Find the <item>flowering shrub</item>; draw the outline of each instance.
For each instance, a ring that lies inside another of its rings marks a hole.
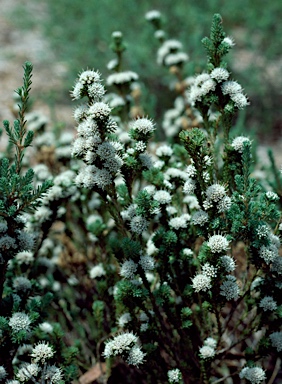
[[[171,383],[264,382],[268,378],[273,381],[279,370],[282,341],[281,319],[282,315],[281,282],[280,229],[281,177],[270,152],[271,167],[265,180],[256,180],[252,141],[246,136],[234,136],[232,130],[234,119],[238,111],[248,106],[249,101],[241,86],[231,75],[224,58],[235,44],[232,38],[226,37],[219,14],[214,15],[210,35],[202,40],[208,56],[207,68],[196,76],[184,77],[184,64],[189,59],[179,41],[165,38],[159,27],[159,11],[151,11],[146,16],[156,29],[155,35],[161,44],[157,54],[157,63],[166,67],[175,78],[174,87],[178,94],[174,102],[174,108],[164,113],[163,132],[167,139],[158,143],[151,141],[158,129],[154,121],[145,114],[140,101],[141,93],[137,73],[124,68],[122,59],[126,46],[121,32],[113,32],[112,50],[116,56],[108,65],[110,73],[107,79],[108,94],[98,70],[88,70],[81,72],[71,92],[72,98],[82,103],[75,108],[76,133],[71,145],[69,135],[57,137],[40,124],[33,141],[35,151],[25,154],[28,161],[38,163],[22,177],[23,152],[32,142],[33,134],[26,130],[25,119],[32,67],[26,63],[24,85],[18,93],[21,98],[19,117],[12,130],[6,122],[4,126],[16,153],[15,160],[1,159],[0,241],[1,259],[0,382],[70,383],[80,375],[80,382],[117,382],[117,373],[127,366],[122,382]]]

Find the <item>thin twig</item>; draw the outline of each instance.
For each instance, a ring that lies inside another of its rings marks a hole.
[[[276,363],[272,374],[267,384],[273,384],[276,377],[279,371],[281,364],[281,360],[278,356],[276,362]]]
[[[236,375],[241,371],[239,370],[237,370],[237,371],[224,377],[217,380],[212,383],[212,384],[216,384],[224,381],[228,378]]]

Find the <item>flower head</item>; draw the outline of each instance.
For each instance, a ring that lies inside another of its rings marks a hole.
[[[100,121],[104,121],[109,118],[109,117],[111,110],[110,106],[107,104],[103,102],[95,102],[88,110],[88,116],[92,118],[94,120],[98,122]]]
[[[177,383],[179,383],[181,381],[182,377],[181,371],[177,368],[171,370],[169,370],[167,374],[168,376],[168,380],[170,384]]]
[[[186,215],[184,214],[178,217],[172,218],[169,221],[169,225],[173,228],[177,230],[182,229],[183,229],[187,228],[188,222],[190,219],[190,215]]]
[[[227,250],[229,246],[229,242],[226,237],[225,237],[221,235],[214,235],[210,237],[207,243],[207,244],[210,249],[212,253],[219,253]]]
[[[116,356],[130,350],[133,346],[137,343],[138,339],[134,334],[129,332],[126,332],[114,337],[113,339],[106,342],[105,348],[103,354],[106,358],[113,357],[111,356]]]
[[[24,292],[30,290],[32,285],[30,280],[23,276],[18,276],[20,277],[16,277],[13,282],[13,287],[16,291],[20,292],[20,291]]]
[[[37,376],[40,370],[40,368],[37,364],[31,363],[33,364],[26,364],[21,367],[18,372],[16,376],[19,381],[24,382]]]
[[[148,226],[148,222],[144,217],[137,215],[138,216],[134,216],[130,222],[130,227],[132,232],[139,234],[141,234],[146,230]]]
[[[236,282],[236,278],[234,276],[230,275],[228,275],[225,280],[220,287],[220,294],[225,297],[226,297],[227,300],[233,300],[231,299],[237,300],[239,296],[239,287]]]
[[[1,365],[0,368],[0,379],[1,381],[5,379],[7,375],[6,369],[4,368],[5,367]]]
[[[197,274],[192,280],[192,285],[195,291],[195,292],[206,291],[210,289],[211,287],[211,277],[208,276],[202,273],[201,274]]]
[[[108,76],[107,81],[107,85],[111,86],[112,85],[119,85],[128,83],[138,80],[139,77],[138,74],[132,71],[125,71],[121,72],[117,72],[112,74]]]
[[[225,43],[230,47],[233,47],[235,44],[234,39],[231,37],[228,36],[224,38],[223,41]]]
[[[265,264],[269,264],[275,260],[278,256],[278,252],[277,247],[273,246],[275,245],[270,245],[268,246],[262,246],[259,251],[259,256],[267,263]]]
[[[145,19],[149,21],[156,20],[160,19],[161,18],[161,14],[160,11],[156,10],[150,10],[152,11],[148,11],[145,15]]]
[[[206,345],[202,346],[199,350],[200,354],[200,356],[202,359],[206,359],[211,358],[215,356],[215,349],[210,346]]]
[[[136,345],[132,347],[132,348],[129,352],[127,359],[127,363],[138,367],[138,366],[144,362],[144,358],[146,354],[143,352],[139,346]]]
[[[50,347],[48,341],[46,344],[43,340],[43,342],[39,342],[32,350],[31,357],[32,357],[34,362],[36,363],[42,361],[40,362],[45,363],[45,360],[50,358],[53,357],[54,353],[53,349]]]
[[[28,315],[22,312],[15,312],[12,316],[9,321],[9,324],[13,331],[18,332],[22,330],[29,331],[31,322],[31,320]]]
[[[242,88],[240,84],[235,81],[226,81],[222,83],[221,89],[223,94],[226,95],[233,95],[239,93],[241,93],[243,89]]]
[[[159,190],[154,194],[153,198],[161,204],[166,204],[170,203],[172,198],[171,197],[170,193],[164,190]]]
[[[258,384],[265,380],[267,378],[263,369],[259,367],[255,367],[249,368],[250,367],[246,367],[244,368],[243,368],[239,375],[239,376],[241,379],[245,379],[249,381],[253,384]]]
[[[229,72],[224,68],[219,67],[215,68],[214,68],[210,74],[210,77],[218,82],[221,82],[227,80],[229,76]]]
[[[155,129],[155,127],[152,121],[146,118],[139,118],[130,123],[130,128],[138,133],[140,133],[144,135],[149,134],[151,134]]]
[[[103,263],[99,263],[99,264],[91,268],[89,272],[90,278],[95,279],[96,277],[100,277],[106,274],[106,272],[102,264]]]
[[[56,384],[60,383],[63,378],[63,374],[61,368],[59,368],[54,365],[48,365],[46,371],[45,378],[46,380],[50,380],[50,384]]]
[[[47,333],[52,333],[53,331],[53,327],[50,323],[46,322],[44,322],[40,324],[39,327],[41,331],[46,333],[49,334]]]
[[[272,345],[272,346],[276,348],[278,352],[281,352],[282,350],[282,332],[275,332],[271,334],[270,334],[269,338],[270,338]]]
[[[118,321],[118,325],[122,328],[129,322],[132,320],[130,313],[127,312],[125,313],[119,317]]]
[[[142,256],[141,255],[139,262],[140,265],[145,272],[152,271],[154,269],[155,265],[155,263],[154,259],[150,256],[146,255]]]
[[[207,199],[212,201],[214,202],[218,202],[224,198],[226,194],[225,187],[222,185],[217,183],[212,185],[207,188],[206,193]]]
[[[277,304],[275,300],[274,300],[272,296],[266,296],[260,300],[259,306],[265,311],[275,311],[277,308]]]
[[[235,270],[236,266],[234,259],[227,255],[223,256],[221,256],[220,259],[221,264],[226,271],[227,272],[233,272],[231,271]]]
[[[129,279],[133,278],[137,270],[138,266],[134,261],[130,259],[131,260],[126,260],[122,265],[120,270],[120,274],[121,276],[126,278]]]

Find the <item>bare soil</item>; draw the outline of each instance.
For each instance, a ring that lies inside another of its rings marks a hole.
[[[39,28],[40,20],[45,17],[46,13],[44,6],[41,2],[37,2],[25,0],[24,3],[25,8],[35,20],[31,28],[25,29],[21,27],[17,27],[17,18],[21,16],[16,13],[17,17],[11,17],[12,13],[17,9],[23,6],[23,0],[1,0],[0,25],[0,121],[5,119],[11,121],[14,119],[13,112],[14,99],[13,101],[14,90],[22,85],[23,70],[22,67],[26,61],[30,61],[34,67],[33,73],[31,97],[34,103],[34,110],[39,110],[49,118],[51,114],[50,108],[44,104],[41,100],[47,97],[51,92],[56,92],[56,89],[60,89],[67,75],[67,67],[64,63],[58,62],[48,43]],[[72,109],[70,106],[60,105],[56,107],[56,115],[58,119],[67,123],[71,124],[72,118]]]

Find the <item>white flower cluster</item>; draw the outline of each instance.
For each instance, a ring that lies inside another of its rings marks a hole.
[[[221,90],[223,94],[224,95],[228,95],[233,102],[235,107],[239,109],[243,109],[245,107],[249,104],[247,97],[243,94],[243,90],[240,84],[235,81],[233,81],[227,80],[229,81],[224,81],[221,86]]]
[[[204,225],[209,221],[209,217],[207,213],[207,212],[204,211],[200,209],[201,210],[196,211],[193,215],[191,219],[191,222],[195,225],[203,226]]]
[[[31,289],[32,285],[30,280],[23,276],[18,276],[20,277],[16,277],[13,282],[13,287],[16,291],[20,292],[21,291],[25,292]]]
[[[271,201],[275,201],[279,200],[279,197],[275,192],[269,191],[267,192],[266,193],[267,200],[268,199]]]
[[[18,252],[29,251],[33,249],[34,245],[34,235],[29,233],[25,230],[15,229],[13,238],[7,234],[8,227],[6,221],[0,221],[0,253],[5,253],[12,250],[15,255]]]
[[[0,368],[0,379],[1,381],[5,379],[7,375],[7,373],[5,367],[1,365]]]
[[[188,214],[182,214],[181,216],[172,218],[169,221],[169,226],[176,230],[183,229],[187,228],[189,220],[191,219],[191,216]]]
[[[187,54],[181,51],[182,47],[182,45],[178,40],[174,40],[170,39],[172,40],[166,40],[158,50],[157,55],[157,63],[160,65],[170,66],[175,65],[180,65],[187,61],[189,58]]]
[[[46,322],[44,322],[39,325],[39,329],[43,332],[49,334],[53,332],[53,327],[50,323]]]
[[[207,243],[208,247],[209,247],[211,252],[214,253],[218,253],[225,252],[229,247],[229,242],[226,237],[225,237],[221,235],[214,235],[210,237]]]
[[[237,152],[242,153],[243,151],[244,143],[248,143],[249,145],[251,144],[251,140],[247,137],[243,136],[239,136],[235,138],[234,138],[231,144],[231,145]]]
[[[282,273],[282,258],[279,254],[279,256],[275,257],[272,262],[271,269],[271,271],[275,272],[281,275]]]
[[[193,179],[189,177],[185,182],[183,186],[183,193],[189,195],[193,194],[196,188],[196,183]]]
[[[183,98],[179,97],[177,99],[176,97],[174,104],[174,108],[169,109],[165,111],[163,120],[162,127],[166,135],[166,137],[173,137],[178,134],[180,130],[184,128],[184,124],[186,121],[192,123],[192,121],[185,113],[185,104]],[[196,110],[192,113],[197,116],[197,121],[201,122],[201,117],[197,111]]]
[[[46,359],[53,357],[54,353],[53,349],[50,347],[48,341],[46,344],[43,340],[43,342],[39,342],[32,350],[31,357],[33,358],[33,362],[36,363],[40,362],[45,363]]]
[[[277,308],[277,304],[275,300],[274,300],[272,296],[264,296],[260,301],[259,306],[265,311],[275,311]]]
[[[269,264],[276,261],[279,256],[278,249],[279,251],[279,246],[273,242],[271,242],[270,245],[266,246],[262,246],[259,250],[259,256],[267,263],[265,264]]]
[[[235,45],[235,42],[233,38],[229,36],[228,36],[224,38],[223,41],[225,43],[231,48],[232,47]]]
[[[124,71],[120,72],[113,73],[107,77],[107,85],[111,86],[114,85],[118,86],[120,85],[129,84],[134,81],[138,80],[139,77],[138,74],[132,71]]]
[[[17,380],[15,380],[15,384],[21,382],[28,382],[26,381],[38,382],[39,378],[38,375],[41,374],[40,382],[47,382],[51,384],[56,384],[60,383],[63,378],[62,370],[54,365],[45,365],[43,369],[36,363],[27,364],[27,363],[23,365],[18,371],[16,375]],[[14,384],[12,380],[10,384]]]
[[[141,321],[140,330],[142,332],[146,332],[148,330],[149,326],[149,318],[147,314],[143,311],[142,310],[139,316],[139,320]]]
[[[132,279],[137,271],[138,265],[131,259],[124,261],[123,263],[120,270],[120,274],[121,276],[126,278],[127,279]]]
[[[88,70],[83,72],[82,72],[71,93],[73,99],[78,100],[82,98],[84,96],[91,94],[91,88],[98,83],[100,86],[101,79],[100,74],[96,71],[92,70]]]
[[[131,231],[139,235],[140,235],[145,231],[147,230],[149,222],[148,224],[148,222],[143,216],[137,215],[133,217],[130,222],[130,227]]]
[[[154,123],[149,119],[144,117],[140,117],[135,120],[131,121],[129,127],[138,135],[151,135],[154,131],[156,129]]]
[[[29,331],[30,329],[31,320],[28,315],[22,312],[14,312],[12,316],[9,321],[9,325],[15,333],[23,330],[25,331]]]
[[[30,251],[22,251],[24,252],[19,252],[15,257],[15,258],[20,265],[23,264],[30,264],[34,261],[34,257],[32,252]]]
[[[282,350],[282,332],[280,331],[281,332],[277,331],[279,332],[275,332],[271,334],[270,334],[269,338],[270,338],[272,345],[272,346],[276,348],[278,352],[281,352]]]
[[[226,280],[221,284],[220,289],[220,294],[225,297],[226,297],[227,300],[236,300],[238,299],[240,290],[235,277],[231,275],[227,275],[229,276],[226,276]]]
[[[185,181],[187,180],[189,176],[188,176],[186,172],[179,169],[175,167],[170,167],[165,171],[164,176],[166,182],[170,182],[174,179]]]
[[[36,364],[33,363],[29,364],[24,364],[18,371],[16,377],[20,382],[24,382],[30,380],[30,379],[35,381],[34,378],[38,375],[40,371],[40,367]]]
[[[123,162],[122,155],[123,147],[120,147],[119,143],[112,142],[108,140],[105,134],[117,130],[117,123],[110,118],[111,107],[102,100],[103,92],[96,92],[95,97],[90,96],[87,88],[87,95],[91,101],[90,105],[87,108],[79,106],[74,115],[79,124],[77,128],[77,136],[73,143],[72,150],[72,155],[83,159],[87,166],[81,169],[75,180],[77,186],[89,188],[97,187],[103,189],[110,185],[119,172]],[[95,77],[91,84],[93,90],[94,85],[100,86],[97,89],[101,87],[100,80],[95,83]]]
[[[123,220],[127,221],[132,219],[136,214],[136,210],[137,206],[136,204],[130,204],[125,210],[121,211],[121,215],[123,219]]]
[[[146,251],[146,253],[150,256],[154,255],[154,254],[158,253],[158,249],[155,245],[152,240],[152,237],[148,239],[146,246],[147,246]]]
[[[138,345],[138,338],[134,334],[129,332],[126,332],[121,334],[106,342],[105,348],[103,354],[105,358],[109,358],[114,356],[121,355],[126,358],[126,362],[137,367],[144,362],[145,353],[141,349]]]
[[[224,212],[230,209],[231,205],[231,199],[230,197],[226,195],[226,191],[224,186],[218,183],[215,183],[208,187],[205,193],[206,195],[206,199],[203,203],[204,208],[207,209],[212,208],[210,207],[216,206],[218,212]]]
[[[259,225],[257,229],[256,230],[257,235],[259,239],[264,238],[270,237],[269,236],[269,231],[270,233],[268,226],[264,225]]]
[[[202,273],[198,273],[193,279],[192,277],[192,285],[195,291],[195,292],[206,291],[210,289],[212,287],[211,282],[211,277],[206,275]]]
[[[189,57],[186,53],[182,52],[177,52],[175,53],[171,53],[166,56],[164,60],[164,64],[167,66],[173,66],[180,65],[187,61],[188,61]]]
[[[216,67],[218,68],[214,68],[210,74],[210,77],[215,80],[219,83],[228,79],[229,77],[229,73],[226,69],[221,67]]]
[[[124,328],[132,319],[131,315],[129,315],[131,314],[127,312],[123,314],[119,317],[118,322],[119,327]]]
[[[198,274],[193,278],[192,279],[192,287],[194,288],[195,292],[205,291],[209,290],[212,286],[212,278],[216,277],[217,275],[217,268],[213,266],[209,263],[205,263],[202,267],[202,272]]]
[[[217,268],[208,263],[205,263],[202,267],[202,273],[207,276],[211,278],[213,278],[217,276]]]
[[[1,236],[0,241],[0,249],[1,251],[5,251],[10,249],[13,248],[15,249],[16,247],[16,240],[11,237],[7,235],[3,235],[5,236]]]
[[[181,371],[177,368],[170,370],[167,372],[168,380],[170,384],[177,383],[179,383],[181,381],[182,377]]]
[[[215,356],[215,349],[217,345],[217,344],[216,340],[211,337],[209,337],[204,341],[204,345],[199,349],[201,359],[207,359],[211,358]]]
[[[246,367],[242,369],[239,375],[239,376],[241,379],[245,379],[249,381],[253,384],[259,384],[267,378],[263,369],[259,367],[255,367],[249,368],[251,367]]]
[[[236,264],[233,258],[227,255],[223,256],[221,256],[220,259],[221,264],[225,270],[227,272],[231,272],[235,270],[236,266]]]
[[[198,200],[195,196],[191,195],[185,195],[183,199],[183,203],[187,204],[190,210],[195,210],[193,209],[200,210],[201,207],[200,206]]]
[[[102,263],[97,264],[99,265],[94,266],[90,269],[89,274],[91,279],[96,279],[94,278],[100,277],[106,274],[106,272],[104,268]]]
[[[172,198],[169,192],[168,192],[164,190],[159,190],[154,194],[153,198],[161,204],[168,204],[170,203]]]
[[[152,11],[148,11],[145,15],[145,19],[149,21],[156,20],[160,19],[161,17],[161,13],[157,10],[150,10]]]
[[[46,209],[48,209],[48,205],[49,205],[55,200],[59,200],[57,199],[73,196],[76,194],[77,190],[76,186],[74,184],[75,176],[76,176],[74,171],[70,170],[67,170],[62,172],[53,179],[53,186],[49,189],[47,193],[42,199],[42,204],[46,205]]]
[[[145,255],[140,257],[139,263],[141,267],[145,272],[149,272],[153,270],[155,267],[155,263],[154,259],[150,256],[149,255]]]
[[[201,101],[203,97],[207,95],[210,92],[215,90],[217,82],[207,73],[202,73],[194,78],[194,81],[190,88],[187,92],[186,96],[189,103],[193,106],[194,106],[197,101]]]
[[[156,151],[156,155],[159,157],[171,157],[173,153],[172,147],[166,144],[159,146]]]

